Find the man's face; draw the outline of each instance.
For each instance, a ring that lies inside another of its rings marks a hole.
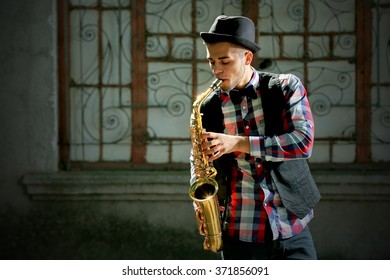
[[[227,42],[219,42],[206,45],[207,53],[207,58],[209,62],[210,67],[215,77],[222,80],[221,89],[225,91],[229,91],[234,88],[243,88],[249,81],[251,76],[251,72],[248,79],[248,64],[250,67],[250,60],[247,64],[248,58],[248,54],[250,57],[251,53],[243,48],[234,44]]]

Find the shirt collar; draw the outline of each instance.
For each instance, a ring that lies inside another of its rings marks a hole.
[[[257,87],[259,80],[259,75],[257,71],[252,67],[251,67],[253,71],[253,74],[251,79],[247,85],[245,86],[247,87],[252,85],[256,90],[256,86]]]

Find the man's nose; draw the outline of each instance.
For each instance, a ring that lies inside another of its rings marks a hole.
[[[213,71],[214,75],[216,75],[222,73],[222,67],[218,65],[214,65],[213,67]]]

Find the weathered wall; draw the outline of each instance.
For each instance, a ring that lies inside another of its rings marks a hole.
[[[196,233],[196,225],[191,204],[188,195],[188,171],[142,172],[138,171],[118,172],[102,172],[44,173],[36,173],[24,175],[22,183],[26,185],[26,191],[37,206],[43,206],[51,211],[63,211],[60,215],[81,212],[75,216],[86,217],[93,217],[90,221],[91,230],[99,226],[99,222],[106,224],[106,219],[110,219],[130,232],[140,232],[139,224],[149,227],[151,231],[135,235],[143,238],[161,233],[157,246],[164,246],[173,241],[174,245],[185,244],[189,248],[199,248],[201,241]],[[310,225],[320,259],[390,259],[390,251],[386,240],[390,227],[387,216],[390,205],[390,175],[382,171],[368,170],[313,170],[313,174],[322,195],[321,201],[315,210],[315,218]],[[211,257],[200,252],[195,253],[184,248],[180,253],[171,251],[167,258],[178,258]],[[145,257],[153,258],[160,255],[152,249]],[[136,257],[140,253],[134,251]],[[109,251],[107,256],[114,254]],[[165,230],[171,234],[164,234]]]
[[[56,44],[55,1],[29,1],[25,0],[15,1],[2,1],[0,12],[0,107],[0,118],[2,126],[0,140],[0,162],[1,166],[0,187],[0,212],[12,206],[16,210],[26,210],[30,203],[20,182],[22,175],[28,172],[41,171],[56,171],[58,159],[57,154],[57,93]]]

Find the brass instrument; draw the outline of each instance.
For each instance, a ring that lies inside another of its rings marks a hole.
[[[196,181],[190,186],[189,195],[194,202],[200,207],[202,221],[201,226],[205,235],[205,241],[203,245],[205,250],[209,250],[217,253],[221,251],[223,246],[222,239],[221,220],[217,196],[218,184],[216,180],[214,179],[217,173],[216,169],[210,165],[207,156],[202,151],[202,131],[203,133],[202,120],[200,110],[200,106],[209,95],[219,87],[222,81],[217,79],[213,83],[208,90],[202,93],[193,104],[193,109],[190,122],[190,131],[192,144],[193,162],[195,169]]]

